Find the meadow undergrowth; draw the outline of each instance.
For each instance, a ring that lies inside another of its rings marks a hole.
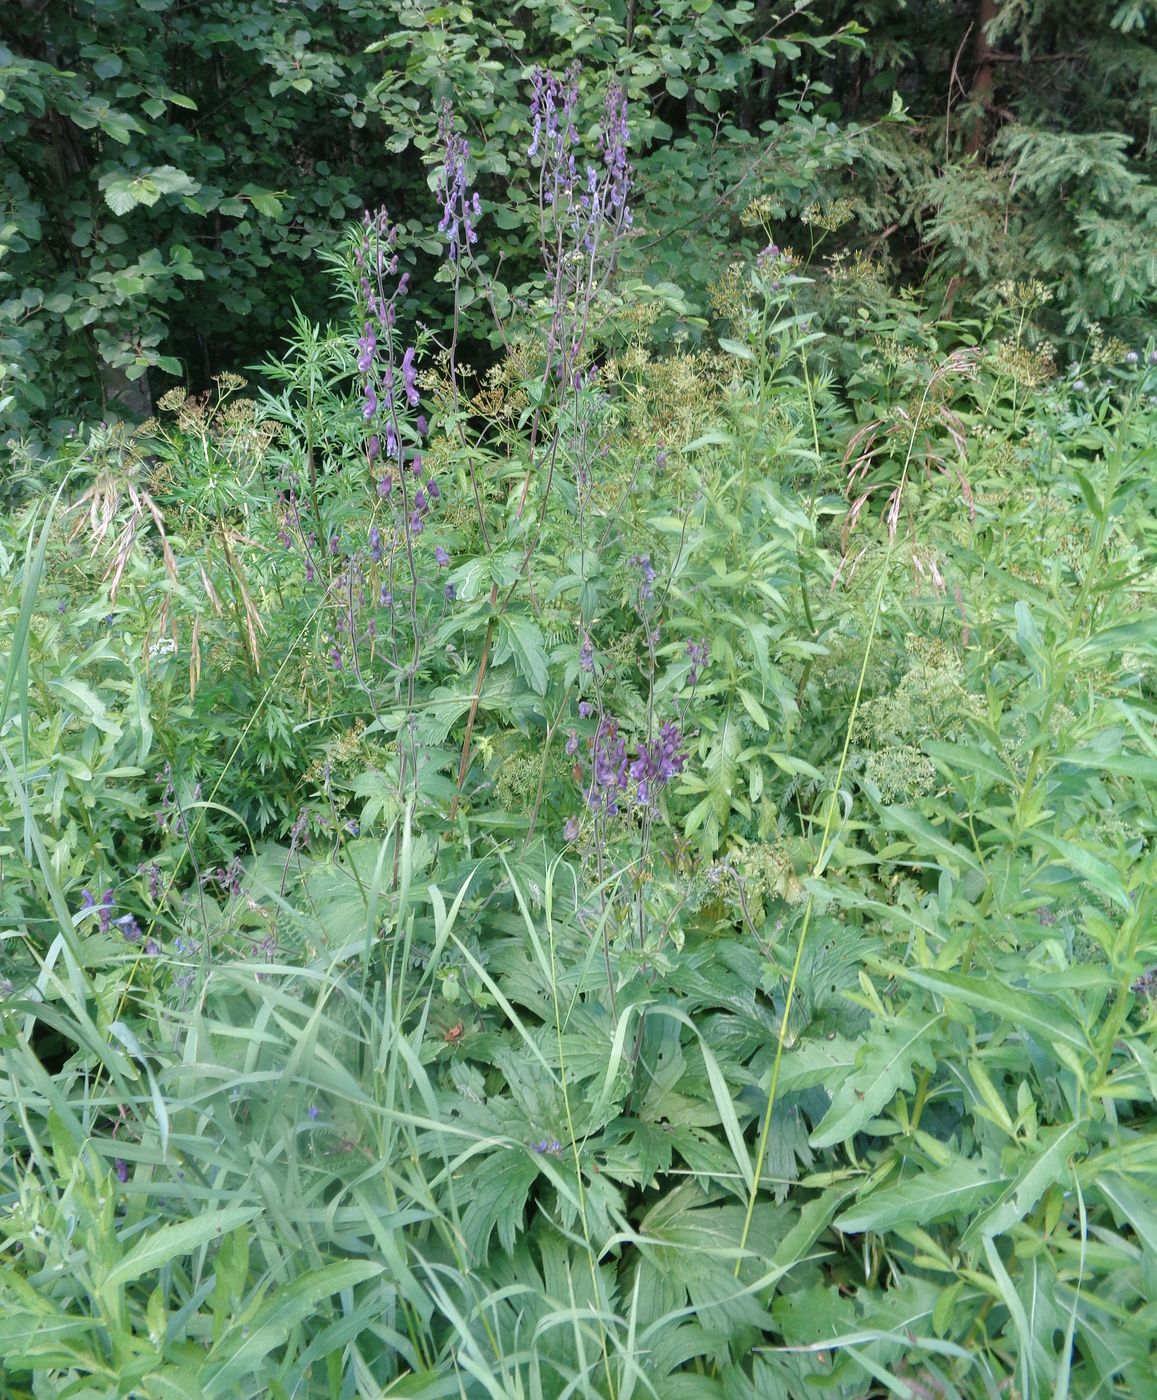
[[[1033,289],[1008,288],[1006,313],[986,325],[939,321],[771,242],[752,264],[720,269],[711,339],[679,326],[669,290],[616,280],[616,249],[632,234],[627,106],[614,85],[587,149],[574,73],[536,78],[529,163],[545,264],[490,365],[465,362],[457,309],[487,291],[470,254],[489,213],[471,192],[469,147],[443,112],[435,214],[455,310],[446,326],[400,324],[399,227],[371,213],[331,259],[350,314],[330,329],[298,321],[253,398],[234,376],[203,397],[173,391],[146,425],[95,427],[40,473],[60,490],[13,506],[0,522],[0,612],[9,641],[0,687],[0,1130],[0,1376],[11,1397],[762,1397],[1157,1396],[1153,1281],[1157,1267],[1157,815],[1154,350],[1099,355],[1061,375],[1032,325]]]

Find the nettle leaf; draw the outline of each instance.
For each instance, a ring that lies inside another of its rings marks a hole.
[[[933,1070],[936,1065],[936,1032],[942,1019],[938,1013],[922,1019],[902,1015],[887,1024],[875,1027],[866,1039],[857,1059],[857,1068],[840,1083],[832,1099],[831,1107],[811,1136],[811,1147],[818,1149],[845,1141],[861,1130],[884,1109],[898,1091],[915,1089],[914,1068]]]

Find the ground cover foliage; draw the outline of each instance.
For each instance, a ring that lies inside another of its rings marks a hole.
[[[759,246],[712,283],[710,337],[681,337],[671,295],[621,271],[635,221],[625,92],[609,83],[594,130],[578,129],[578,75],[535,73],[526,121],[526,178],[543,278],[492,365],[468,364],[456,335],[462,305],[492,292],[480,254],[498,213],[475,197],[472,160],[454,112],[442,108],[428,218],[454,304],[443,331],[409,317],[404,227],[371,213],[329,257],[348,314],[329,328],[300,316],[255,393],[232,375],[201,396],[173,390],[141,427],[93,426],[15,492],[0,538],[0,612],[11,640],[0,685],[3,1203],[0,1362],[10,1396],[376,1396],[1149,1396],[1155,1394],[1157,979],[1154,691],[1157,354],[1094,330],[1062,370],[1040,330],[1048,288],[1003,282],[985,319],[948,321],[863,261],[825,264],[775,244],[775,208],[754,199],[743,215]]]

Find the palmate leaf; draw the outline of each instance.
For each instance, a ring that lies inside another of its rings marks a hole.
[[[874,1029],[865,1039],[854,1071],[843,1079],[833,1096],[830,1109],[815,1129],[810,1140],[813,1148],[819,1149],[847,1140],[881,1112],[899,1090],[915,1090],[914,1069],[920,1067],[932,1070],[936,1064],[936,1032],[942,1017],[937,1013],[922,1018],[902,1016]]]
[[[481,1266],[489,1255],[491,1238],[496,1228],[501,1246],[510,1253],[522,1228],[529,1191],[539,1174],[539,1165],[524,1147],[518,1146],[487,1155],[482,1168],[473,1173],[471,1179],[472,1196],[462,1216],[462,1233],[470,1257]]]

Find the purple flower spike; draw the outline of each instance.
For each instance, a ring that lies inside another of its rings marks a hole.
[[[415,351],[412,346],[405,351],[402,362],[402,369],[404,389],[409,407],[417,407],[420,401],[416,379],[416,370],[414,364]]]

